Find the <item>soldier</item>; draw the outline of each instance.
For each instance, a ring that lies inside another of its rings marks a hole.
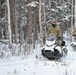
[[[47,34],[49,37],[50,34],[54,34],[56,36],[57,40],[57,45],[61,46],[61,31],[59,27],[56,23],[56,20],[52,20],[51,22],[51,26],[48,30]]]

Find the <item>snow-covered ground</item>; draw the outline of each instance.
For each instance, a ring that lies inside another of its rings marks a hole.
[[[61,61],[54,61],[48,60],[42,56],[41,56],[40,52],[40,48],[37,48],[34,52],[27,56],[13,56],[13,57],[11,56],[10,58],[6,58],[2,59],[0,57],[0,75],[76,75],[76,51],[74,51],[72,47],[71,48],[70,43],[68,39],[65,40],[67,45],[68,51],[68,55],[60,60]]]

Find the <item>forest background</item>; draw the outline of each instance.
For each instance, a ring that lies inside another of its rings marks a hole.
[[[36,46],[39,45],[41,46],[39,47],[43,47],[45,43],[46,38],[46,34],[47,30],[50,26],[51,25],[50,23],[52,19],[56,19],[57,23],[60,27],[62,31],[62,35],[66,30],[67,35],[71,36],[70,37],[70,41],[72,41],[73,37],[72,39],[71,33],[74,27],[76,27],[76,0],[1,0],[0,3],[0,44],[1,42],[0,49],[0,55],[1,53],[0,57],[3,57],[3,54],[11,52],[9,53],[14,56],[15,55],[27,55],[25,54],[31,52],[31,50],[36,49]],[[61,37],[64,38],[64,36]]]

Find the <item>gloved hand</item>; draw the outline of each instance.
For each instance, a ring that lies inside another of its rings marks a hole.
[[[76,35],[73,34],[73,36],[76,36]]]
[[[62,41],[61,46],[65,46],[65,41]]]
[[[61,37],[58,37],[58,40],[61,40]]]

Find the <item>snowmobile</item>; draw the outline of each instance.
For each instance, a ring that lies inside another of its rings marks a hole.
[[[57,40],[55,36],[53,35],[52,35],[46,39],[46,42],[44,48],[41,50],[41,54],[45,57],[51,60],[60,59],[62,57],[67,55],[67,51],[68,51],[65,44],[65,41],[64,41],[61,43],[62,47],[61,49],[61,47],[57,45]]]

